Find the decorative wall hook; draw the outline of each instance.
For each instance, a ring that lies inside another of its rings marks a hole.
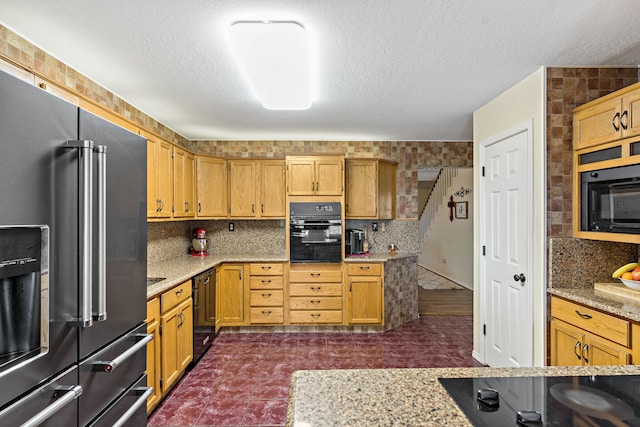
[[[454,192],[454,195],[457,197],[463,198],[465,196],[471,193],[472,190],[468,188],[465,189],[462,185],[459,191]]]

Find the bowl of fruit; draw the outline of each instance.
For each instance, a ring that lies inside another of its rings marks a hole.
[[[620,280],[626,286],[632,289],[640,290],[640,263],[629,263],[617,269],[613,274],[612,277]]]

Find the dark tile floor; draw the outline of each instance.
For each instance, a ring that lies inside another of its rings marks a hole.
[[[149,418],[148,426],[283,426],[285,421],[290,377],[295,370],[329,369],[456,367],[480,366],[472,357],[472,316],[425,316],[382,334],[332,333],[273,333],[221,334],[215,340],[212,347],[194,368],[180,382]]]

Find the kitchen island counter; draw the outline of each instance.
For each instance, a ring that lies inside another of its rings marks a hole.
[[[554,367],[532,368],[459,368],[405,369],[295,371],[291,380],[286,425],[297,427],[336,426],[410,426],[460,427],[472,425],[440,384],[437,378],[476,377],[568,376],[573,375],[640,375],[640,366],[627,365],[611,367]]]
[[[584,305],[593,308],[640,323],[640,302],[629,298],[619,297],[590,288],[591,289],[563,288],[547,288],[549,294],[564,298]]]

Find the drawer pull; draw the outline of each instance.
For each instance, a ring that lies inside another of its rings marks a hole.
[[[320,286],[313,286],[309,288],[314,291],[318,291],[322,289],[321,288]]]
[[[261,266],[262,270],[270,270],[271,268],[271,266],[262,266],[262,268]]]
[[[315,278],[320,277],[321,274],[319,273],[310,273],[311,276]]]
[[[368,270],[371,268],[368,266],[360,266],[359,268],[362,270]]]
[[[584,313],[579,312],[581,311],[575,310],[576,314],[577,314],[584,319],[591,319],[592,317],[591,315]]]
[[[582,357],[584,360],[584,362],[588,364],[589,362],[588,357],[587,359],[588,349],[588,344],[585,344],[582,348]],[[586,354],[584,353],[587,352]]]
[[[263,293],[261,294],[263,298],[269,298],[273,295],[270,293]]]
[[[579,341],[577,341],[574,347],[574,353],[579,361],[580,359],[581,361],[581,356],[578,352],[579,349],[581,345],[581,342]]]
[[[182,294],[183,290],[184,289],[180,289],[175,292],[176,296],[180,296]]]
[[[319,300],[310,300],[310,303],[313,304],[319,304],[322,302]]]
[[[271,280],[269,279],[264,279],[263,278],[262,283],[265,284],[271,283]]]
[[[318,313],[313,313],[309,315],[312,315],[310,316],[314,318],[318,318],[322,315]]]
[[[264,315],[271,315],[272,313],[272,311],[270,310],[263,310],[260,312]]]

